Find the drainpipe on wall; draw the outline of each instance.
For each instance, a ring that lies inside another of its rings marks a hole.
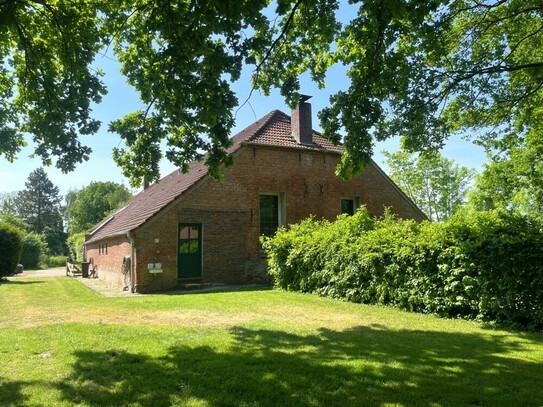
[[[132,293],[136,293],[136,287],[137,285],[135,281],[136,276],[134,270],[134,255],[135,251],[134,244],[134,240],[130,232],[127,232],[127,238],[129,239],[131,246],[131,251],[130,272],[130,285],[131,285],[130,289]]]

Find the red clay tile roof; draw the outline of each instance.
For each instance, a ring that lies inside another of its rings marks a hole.
[[[188,173],[183,173],[177,170],[168,175],[138,194],[128,201],[124,207],[109,217],[104,219],[91,229],[86,242],[89,243],[113,236],[125,234],[138,228],[144,224],[160,211],[178,198],[182,194],[208,174],[207,167],[203,161],[195,161],[190,164]],[[290,118],[287,114],[275,109],[240,132],[232,138],[232,145],[228,150],[229,154],[237,151],[243,143],[259,144],[291,148],[307,149],[340,153],[344,150],[341,146],[335,146],[327,140],[320,133],[313,131],[313,145],[303,145],[296,142],[291,134]]]
[[[269,117],[267,126],[263,126],[250,137],[247,142],[293,148],[318,150],[322,151],[326,150],[331,152],[342,153],[343,147],[334,145],[328,140],[323,137],[319,132],[313,131],[313,144],[300,144],[296,142],[291,133],[291,117],[278,110],[275,110],[263,118]]]

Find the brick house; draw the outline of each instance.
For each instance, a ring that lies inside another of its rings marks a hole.
[[[192,283],[248,284],[268,282],[264,256],[258,238],[263,234],[271,234],[280,226],[297,222],[310,215],[333,220],[341,213],[353,213],[357,206],[364,204],[372,215],[380,216],[388,206],[401,217],[422,220],[425,216],[373,161],[362,174],[345,182],[334,175],[343,147],[333,145],[311,127],[311,104],[303,102],[292,113],[292,118],[278,110],[272,111],[236,135],[229,150],[235,157],[234,164],[224,169],[224,180],[216,181],[210,177],[203,162],[193,162],[187,174],[175,171],[133,197],[125,206],[90,230],[85,243],[85,256],[97,270],[99,277],[112,285],[138,292],[149,292],[168,289]]]

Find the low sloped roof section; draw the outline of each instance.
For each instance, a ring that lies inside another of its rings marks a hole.
[[[133,197],[117,212],[101,221],[90,230],[85,243],[98,241],[109,237],[121,235],[137,229],[143,225],[194,185],[208,175],[207,167],[203,161],[194,161],[189,166],[189,170],[186,174],[176,170]],[[313,144],[300,144],[295,141],[291,133],[291,117],[278,110],[274,110],[244,129],[232,138],[232,146],[228,149],[228,153],[234,153],[245,143],[311,150],[325,151],[335,153],[341,153],[344,149],[340,146],[335,146],[318,132],[313,131]]]

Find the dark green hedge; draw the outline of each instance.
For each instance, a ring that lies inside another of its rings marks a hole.
[[[288,230],[280,230],[275,237],[264,242],[268,255],[269,270],[277,286],[285,289],[311,293],[363,303],[392,305],[404,309],[418,312],[433,313],[443,316],[486,320],[516,325],[532,329],[543,329],[543,228],[540,222],[518,214],[500,211],[458,214],[446,223],[417,222],[397,219],[389,215],[378,221],[371,219],[366,210],[362,209],[352,217],[341,217],[335,222],[306,220]]]
[[[31,232],[24,235],[22,239],[22,247],[21,254],[19,262],[23,265],[25,269],[33,269],[38,268],[40,264],[40,260],[44,260],[43,259],[47,251],[47,244],[42,236],[35,233]]]
[[[4,222],[0,222],[0,279],[15,273],[18,262],[22,246],[22,238],[20,230],[11,224]]]

